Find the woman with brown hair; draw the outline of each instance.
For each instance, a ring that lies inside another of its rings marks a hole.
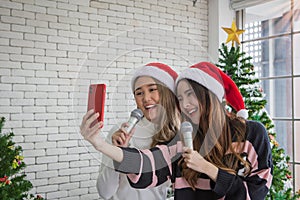
[[[178,102],[174,91],[175,85],[175,81],[178,75],[171,67],[165,64],[156,62],[152,62],[135,70],[131,82],[132,89],[137,107],[143,112],[144,117],[137,125],[133,134],[124,133],[121,129],[112,134],[112,143],[117,146],[127,147],[128,146],[143,149],[148,149],[159,144],[166,144],[175,137],[180,125],[180,115]],[[97,189],[100,196],[105,199],[116,200],[125,200],[129,199],[136,200],[165,200],[167,195],[167,190],[171,183],[168,181],[159,186],[141,190],[131,187],[125,175],[115,171],[112,165],[110,165],[106,158],[103,158],[97,181]],[[85,116],[87,120],[93,112],[89,113],[89,111]],[[84,120],[83,120],[83,125],[89,122]],[[84,125],[80,128],[84,129]],[[130,145],[128,143],[130,139]]]

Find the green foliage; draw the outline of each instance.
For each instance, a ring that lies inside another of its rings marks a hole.
[[[288,168],[289,157],[285,153],[283,148],[281,148],[276,140],[276,133],[273,131],[274,125],[272,120],[265,109],[265,106],[267,102],[264,98],[264,94],[259,83],[259,79],[255,77],[254,65],[251,62],[251,57],[246,55],[246,53],[241,51],[239,46],[237,47],[230,47],[230,49],[223,43],[219,51],[220,55],[219,62],[217,65],[219,67],[232,78],[239,88],[244,98],[246,108],[249,112],[248,120],[254,120],[259,121],[264,124],[269,134],[274,168],[273,171],[273,179],[269,194],[266,199],[271,200],[279,200],[284,199],[295,200],[300,197],[300,193],[293,194],[293,191],[291,183],[291,173]]]
[[[5,134],[2,133],[2,129],[4,125],[5,120],[2,116],[0,119],[0,147],[1,151],[0,158],[0,198],[7,200],[14,200],[33,199],[35,200],[40,199],[44,199],[39,196],[35,197],[31,194],[28,194],[28,192],[32,187],[31,182],[25,179],[26,177],[25,173],[21,171],[27,166],[23,163],[22,149],[20,146],[16,146],[12,139],[14,135],[12,132]]]

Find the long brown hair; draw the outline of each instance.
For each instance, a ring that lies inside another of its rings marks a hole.
[[[157,83],[157,86],[160,97],[159,101],[161,105],[165,112],[164,113],[159,121],[160,122],[157,126],[158,131],[152,138],[151,148],[158,144],[162,144],[167,142],[174,138],[180,127],[180,119],[179,104],[177,99],[175,95],[168,87],[164,86],[164,84],[154,78],[154,79]]]
[[[193,142],[194,150],[198,151],[207,161],[213,164],[217,167],[226,171],[236,175],[239,163],[243,163],[246,168],[250,169],[249,163],[244,160],[232,145],[232,139],[234,136],[239,148],[242,148],[242,142],[244,141],[246,132],[246,125],[244,120],[233,115],[229,116],[226,113],[225,107],[219,101],[217,97],[205,87],[192,80],[187,79],[187,80],[194,90],[199,103],[199,110],[201,113],[199,122]],[[181,161],[180,164],[182,167],[182,174],[194,190],[197,182],[197,179],[200,174],[192,169],[187,168],[185,162]]]

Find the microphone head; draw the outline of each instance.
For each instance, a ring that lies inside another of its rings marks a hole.
[[[180,129],[180,131],[182,134],[187,133],[192,133],[193,131],[193,127],[191,123],[187,121],[186,121],[182,123]]]
[[[143,113],[140,109],[134,109],[131,113],[131,117],[134,117],[138,119],[139,122],[144,116]]]
[[[193,133],[193,127],[191,123],[186,121],[182,123],[180,128],[180,132],[182,136],[183,141],[185,146],[191,149],[193,149],[193,136],[192,131]]]

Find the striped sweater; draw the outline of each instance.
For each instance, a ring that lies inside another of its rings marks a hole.
[[[198,179],[195,192],[182,176],[180,167],[177,162],[181,159],[182,145],[178,135],[170,142],[166,145],[159,145],[148,150],[140,150],[132,148],[123,148],[124,158],[121,163],[114,162],[116,170],[127,174],[128,179],[132,187],[139,188],[143,188],[154,187],[163,183],[169,179],[174,183],[175,189],[175,200],[181,200],[186,199],[190,200],[203,199],[207,200],[214,199],[242,200],[247,199],[264,200],[269,190],[272,180],[272,174],[273,166],[270,145],[267,133],[265,128],[261,123],[253,121],[247,121],[247,126],[246,137],[244,141],[244,148],[239,151],[251,165],[251,171],[249,175],[244,176],[243,171],[243,166],[240,166],[236,175],[231,174],[219,168],[216,182],[212,181],[207,175],[201,174]],[[233,145],[236,144],[233,137]]]

